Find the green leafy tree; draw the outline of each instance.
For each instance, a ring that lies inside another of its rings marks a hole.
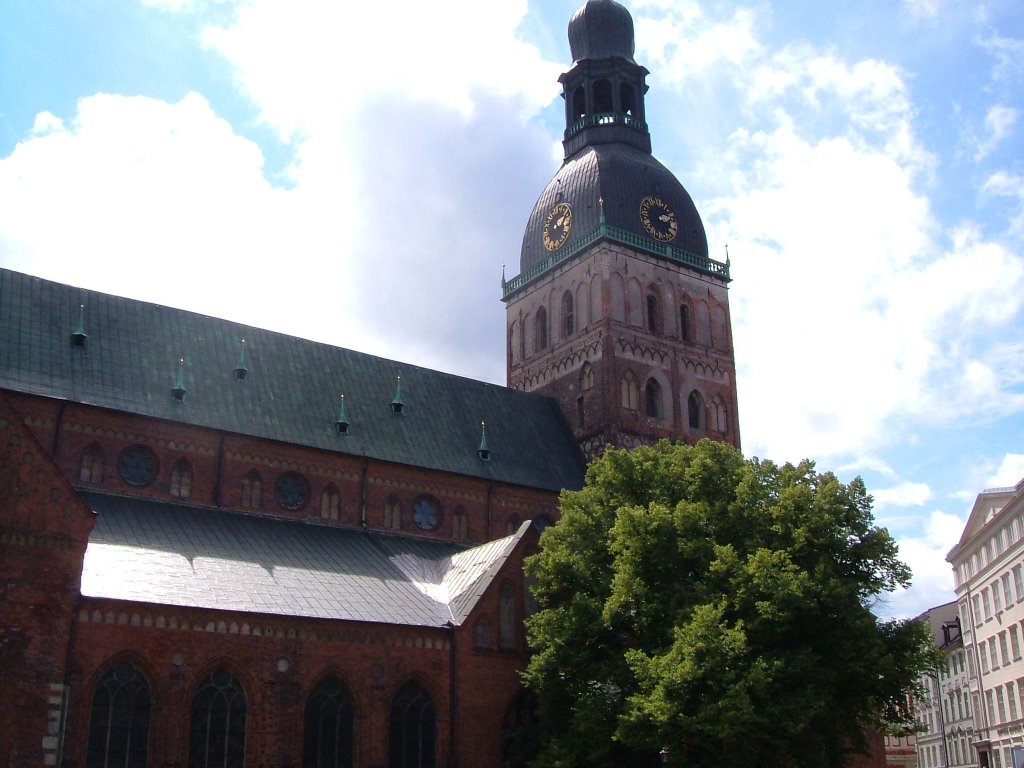
[[[562,493],[560,522],[543,533],[540,551],[527,562],[539,608],[526,624],[534,652],[523,678],[535,695],[541,751],[534,766],[642,766],[666,762],[682,766],[842,766],[850,751],[863,748],[865,728],[896,729],[911,724],[906,699],[933,658],[926,627],[915,621],[881,621],[870,610],[882,594],[909,583],[910,573],[886,530],[874,526],[870,498],[860,478],[846,485],[807,461],[795,466],[747,459],[728,445],[705,440],[694,446],[664,443],[631,451],[611,450],[590,465],[584,490]]]

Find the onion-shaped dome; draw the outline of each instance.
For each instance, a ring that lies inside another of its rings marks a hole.
[[[672,173],[649,153],[627,144],[610,143],[589,146],[567,159],[537,200],[526,227],[521,253],[520,270],[521,274],[563,249],[571,249],[573,242],[597,229],[602,223],[623,230],[647,241],[653,246],[662,244],[681,249],[704,259],[708,258],[707,240],[701,219],[690,195]],[[674,232],[659,232],[656,240],[645,224],[644,215],[650,216],[650,203],[655,199],[675,220]],[[551,214],[560,205],[567,205],[570,212],[568,230],[561,245],[551,240]],[[548,242],[545,244],[545,225],[548,225]]]
[[[613,0],[588,0],[588,2],[573,15],[569,23],[568,32],[571,53],[573,61],[619,57],[632,61],[635,49],[633,21],[627,9]]]

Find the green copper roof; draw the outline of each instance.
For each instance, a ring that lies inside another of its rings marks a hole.
[[[544,397],[198,314],[64,285],[0,269],[0,388],[66,400],[255,437],[543,489],[579,488],[582,484],[585,464],[557,402]],[[480,460],[481,421],[486,421],[489,461]],[[245,378],[236,378],[240,339],[245,339]],[[347,433],[338,431],[339,399],[343,394]],[[86,341],[78,346],[71,337],[80,327],[80,305]],[[397,414],[391,404],[399,396],[404,407]],[[395,390],[400,375],[401,393]]]

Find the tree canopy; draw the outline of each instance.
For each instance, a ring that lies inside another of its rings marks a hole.
[[[540,751],[533,766],[600,766],[656,764],[663,749],[670,765],[736,765],[839,766],[863,744],[864,729],[908,726],[907,696],[932,660],[928,631],[917,621],[879,620],[870,609],[884,593],[909,584],[910,574],[888,532],[873,523],[872,501],[860,479],[845,484],[806,461],[794,466],[744,458],[735,448],[705,439],[695,446],[667,443],[627,451],[610,450],[590,465],[584,490],[562,493],[560,522],[543,532],[540,551],[526,562],[538,608],[526,623],[533,654],[523,677],[535,696]]]

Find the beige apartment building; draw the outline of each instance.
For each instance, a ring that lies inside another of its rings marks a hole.
[[[957,607],[961,625],[963,649],[967,664],[966,691],[960,706],[973,713],[973,733],[963,735],[974,755],[961,756],[966,764],[990,768],[1021,768],[1024,764],[1024,662],[1021,655],[1024,638],[1024,483],[1023,479],[1014,486],[988,489],[979,494],[960,540],[946,557],[953,567]],[[946,694],[946,704],[957,707],[956,686],[952,686],[953,700]],[[940,763],[934,765],[961,765],[960,761]]]

